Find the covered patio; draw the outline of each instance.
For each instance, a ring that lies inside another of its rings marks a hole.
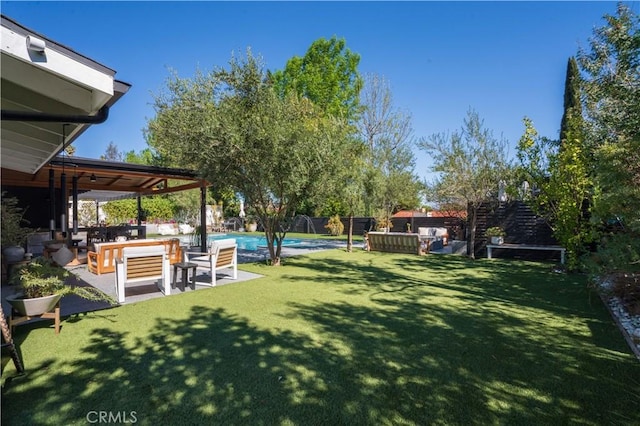
[[[86,232],[91,230],[78,227],[78,200],[90,200],[97,203],[126,198],[136,198],[138,202],[138,212],[137,223],[131,227],[144,234],[142,211],[142,196],[157,195],[199,188],[201,192],[201,216],[206,221],[205,191],[208,183],[191,170],[151,166],[67,156],[57,156],[44,167],[32,174],[2,167],[2,189],[19,198],[24,206],[35,212],[29,215],[31,226],[50,231],[51,240],[58,233],[63,233],[67,239],[72,240],[81,232]],[[106,234],[110,231],[110,227],[101,227]],[[112,227],[113,235],[117,234],[117,227]]]
[[[82,198],[103,201],[126,197],[139,197],[150,194],[158,194],[200,187],[204,198],[206,182],[190,171],[87,159],[60,155],[91,126],[103,124],[108,118],[110,109],[127,93],[131,84],[115,79],[116,71],[46,36],[26,27],[2,14],[1,20],[2,42],[1,51],[1,146],[0,158],[2,189],[20,200],[20,207],[27,207],[31,227],[49,231],[52,238],[60,231],[69,241],[77,231],[77,200]],[[70,215],[67,207],[69,198],[74,213]]]

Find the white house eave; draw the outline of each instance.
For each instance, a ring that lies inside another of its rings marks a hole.
[[[0,31],[1,103],[3,119],[0,123],[1,146],[0,161],[3,168],[34,174],[63,149],[64,145],[70,144],[93,124],[82,121],[64,124],[59,117],[88,117],[104,115],[103,107],[112,107],[130,88],[129,84],[115,80],[115,71],[57,42],[37,33],[3,15]],[[39,114],[43,117],[58,117],[49,121],[30,120]],[[24,119],[16,119],[21,113]]]
[[[65,103],[89,113],[95,113],[113,96],[114,76],[110,74],[81,62],[57,50],[54,45],[45,44],[44,52],[35,52],[27,48],[27,39],[29,35],[21,34],[3,26],[1,34],[2,64],[2,78],[20,85],[28,84],[29,88],[58,101]]]

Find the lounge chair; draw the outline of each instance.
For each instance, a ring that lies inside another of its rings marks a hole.
[[[170,295],[170,279],[169,260],[164,246],[160,245],[154,246],[143,246],[125,247],[122,251],[122,258],[116,259],[116,265],[115,284],[118,302],[125,303],[125,284],[148,280],[155,280],[160,290],[166,295]]]
[[[218,270],[231,269],[231,279],[237,279],[237,245],[235,239],[221,239],[213,242],[207,253],[197,252],[185,252],[185,262],[193,263],[197,264],[197,268],[204,269],[210,273],[211,277],[210,284],[204,285],[216,286],[216,273]]]

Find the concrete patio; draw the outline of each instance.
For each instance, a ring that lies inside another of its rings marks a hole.
[[[92,286],[99,289],[111,297],[116,299],[115,273],[109,273],[98,275],[89,272],[86,265],[79,265],[66,268],[74,273],[74,277],[69,278],[69,285]],[[61,318],[81,313],[111,308],[110,303],[85,300],[77,296],[72,295],[64,298],[61,302]],[[165,296],[159,289],[155,281],[151,280],[126,285],[126,304],[139,303],[151,299]],[[238,268],[238,276],[235,280],[230,277],[231,270],[223,270],[217,272],[217,286],[223,286],[259,278],[261,275],[243,271]],[[327,243],[316,247],[303,248],[297,247],[283,247],[282,258],[307,254],[313,251],[344,247],[345,243],[337,242],[325,242]],[[269,257],[268,251],[265,247],[254,251],[238,249],[238,263],[266,262]],[[4,312],[8,315],[11,311],[9,304],[5,300],[6,296],[16,293],[15,286],[6,285],[2,287],[2,305]],[[196,276],[196,290],[210,289],[210,286],[200,285],[210,282],[210,277],[204,270],[198,270]],[[183,293],[180,274],[178,274],[176,288],[172,288],[170,296]],[[190,285],[185,285],[184,292],[194,291]],[[32,321],[40,321],[36,319]]]

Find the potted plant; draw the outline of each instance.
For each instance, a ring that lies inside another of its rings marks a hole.
[[[21,261],[23,259],[25,252],[24,246],[27,238],[33,231],[30,229],[22,226],[23,223],[29,223],[23,218],[25,210],[19,207],[17,198],[13,197],[6,197],[6,192],[1,192],[1,213],[0,217],[1,223],[1,244],[4,261],[8,263],[13,263]]]
[[[197,226],[194,226],[192,231],[189,235],[189,244],[190,248],[194,249],[201,246],[201,241],[202,229],[200,225],[195,225]]]
[[[256,232],[257,230],[257,223],[255,219],[251,216],[248,216],[245,223],[245,228],[247,232]]]
[[[506,233],[503,228],[496,226],[488,228],[485,232],[485,235],[490,238],[492,244],[495,244],[500,245],[504,243],[504,238],[506,235]]]
[[[393,226],[393,224],[390,218],[385,216],[384,216],[377,219],[376,220],[376,230],[382,232],[389,232]]]
[[[31,262],[19,267],[11,279],[12,284],[17,285],[18,289],[17,293],[6,297],[7,302],[17,311],[24,316],[36,316],[50,311],[62,297],[73,294],[89,300],[102,300],[114,304],[114,300],[106,294],[93,287],[85,287],[68,285],[64,281],[72,275],[68,270],[55,264],[52,260],[42,257],[37,257]]]

